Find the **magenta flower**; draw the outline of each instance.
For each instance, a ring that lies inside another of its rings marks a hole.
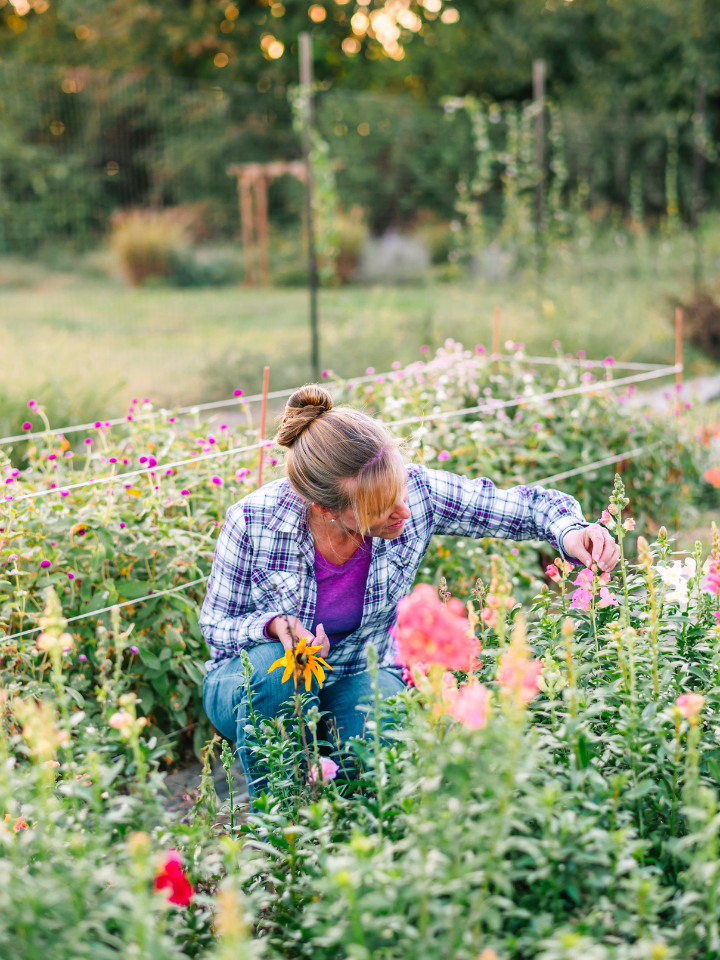
[[[48,455],[48,460],[52,461],[57,459],[57,455],[58,454],[52,453]]]
[[[94,426],[96,429],[100,429],[102,425],[103,424],[99,421],[94,422]]]
[[[328,378],[329,374],[327,370],[324,370],[323,372],[322,370],[321,377],[324,379]]]
[[[592,584],[594,580],[594,575],[592,571],[584,567],[579,573],[575,582],[575,585],[584,587]]]
[[[67,451],[65,454],[66,459],[71,459],[74,455],[73,451]]]
[[[217,442],[215,437],[214,436],[209,434],[207,437],[207,443],[211,445],[216,443]]]
[[[372,367],[368,367],[366,370],[366,374],[369,375],[371,375],[375,373],[375,369]]]
[[[150,469],[154,468],[157,464],[157,461],[152,455],[147,457],[147,464]]]
[[[62,489],[60,492],[61,497],[65,497],[69,496],[70,491],[66,489]]]
[[[87,660],[87,656],[83,654],[80,654],[78,659],[82,662],[86,662]]]
[[[146,456],[141,456],[139,459],[139,463],[142,464],[147,463],[148,459],[148,457]]]
[[[582,587],[574,592],[572,599],[571,606],[584,612],[589,610],[592,599],[592,593]]]
[[[532,425],[532,430],[536,431],[541,429],[541,425],[538,423],[536,423]]]
[[[90,438],[88,438],[83,442],[87,445],[91,445],[92,441],[92,439]]]
[[[135,646],[131,646],[129,649],[132,654],[137,655],[139,652],[139,648]]]
[[[128,420],[126,421],[131,421],[133,420],[133,416],[132,415],[128,415],[126,419]]]
[[[143,401],[143,403],[150,403],[149,398],[144,398]]]
[[[74,580],[75,578],[75,574],[72,572],[68,572],[67,576],[69,580]]]
[[[173,473],[173,469],[171,468],[167,468],[165,472],[166,477],[168,475],[172,475]]]
[[[51,561],[50,561],[46,559],[41,561],[40,566],[41,568],[46,569],[50,567],[51,567]]]
[[[587,356],[586,355],[585,351],[581,350],[580,349],[577,353],[578,360],[579,359],[583,359]]]
[[[391,367],[393,370],[397,370],[401,368],[401,363],[398,361],[396,361],[392,363]]]
[[[235,397],[239,397],[243,395],[243,390],[239,389],[235,389],[233,395]]]
[[[188,489],[185,489],[181,490],[181,495],[184,496],[189,496],[190,494],[189,490]]]
[[[485,350],[484,346],[482,344],[478,344],[477,346],[476,344],[476,353],[481,355],[484,354]]]
[[[224,480],[218,476],[214,476],[211,478],[211,482],[216,485],[220,487],[224,485]]]
[[[114,464],[118,462],[118,458],[112,457],[110,457],[108,462]]]
[[[169,420],[170,423],[172,423],[176,422],[176,418],[172,417],[170,417]]]
[[[126,526],[125,522],[120,522],[119,527],[122,529],[126,527]]]
[[[137,398],[133,398],[132,402],[133,404],[137,404],[139,402]]]
[[[561,349],[561,342],[558,340],[554,340],[552,343],[552,347],[557,350]]]
[[[221,424],[220,426],[220,430],[223,431],[224,431],[228,430],[228,426],[225,424]]]
[[[448,460],[450,457],[450,453],[446,450],[441,450],[438,454],[438,460],[442,462]]]
[[[122,462],[125,466],[126,465],[130,462],[128,458],[123,458]]]
[[[23,430],[28,431],[32,430],[32,425],[30,422],[27,422],[23,423],[22,428]]]
[[[32,399],[28,401],[27,406],[31,409],[32,409],[37,405],[37,401],[33,399]]]
[[[236,471],[235,478],[238,482],[242,481],[245,477],[249,475],[251,471],[247,468],[241,468]]]
[[[6,484],[10,484],[14,482],[15,478],[11,476],[11,477],[6,478],[5,481]]]
[[[420,349],[421,349],[421,352],[426,353],[429,351],[429,347],[426,345],[422,345]]]

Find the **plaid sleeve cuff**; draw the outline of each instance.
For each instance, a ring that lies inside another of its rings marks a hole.
[[[568,518],[558,522],[555,526],[563,528],[558,534],[553,528],[553,536],[556,538],[560,553],[563,559],[571,563],[576,566],[584,566],[581,562],[566,552],[564,548],[564,539],[567,533],[576,529],[583,529],[591,524],[587,521],[575,517]]]

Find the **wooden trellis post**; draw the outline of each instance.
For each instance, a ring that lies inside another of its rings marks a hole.
[[[238,184],[242,238],[246,264],[246,285],[255,286],[258,281],[262,284],[270,284],[267,186],[276,178],[285,175],[294,176],[302,182],[306,179],[306,164],[300,161],[287,162],[257,163],[236,164],[229,167],[226,173],[237,178]]]

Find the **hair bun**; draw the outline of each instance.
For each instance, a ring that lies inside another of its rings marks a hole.
[[[295,391],[287,401],[284,412],[280,419],[279,430],[275,440],[278,445],[284,447],[291,447],[302,433],[316,420],[333,408],[333,401],[328,391],[318,384],[308,384]]]

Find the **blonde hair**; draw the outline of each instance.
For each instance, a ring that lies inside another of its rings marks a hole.
[[[276,443],[288,449],[285,460],[287,476],[295,492],[309,504],[317,504],[339,513],[348,508],[352,509],[361,533],[366,534],[372,522],[397,502],[402,494],[406,481],[404,467],[397,452],[401,443],[383,426],[364,413],[348,407],[335,407],[328,391],[318,384],[309,384],[295,391],[288,400],[279,425]]]

